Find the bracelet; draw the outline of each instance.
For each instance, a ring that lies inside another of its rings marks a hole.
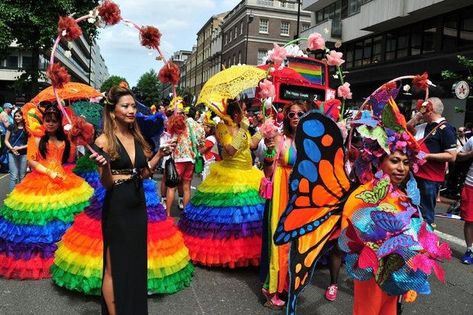
[[[274,158],[276,155],[276,151],[274,148],[270,150],[266,150],[265,154],[264,155],[265,159],[267,158],[271,159],[275,159]]]

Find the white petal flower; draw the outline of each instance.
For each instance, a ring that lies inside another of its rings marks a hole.
[[[64,50],[64,56],[68,58],[71,58],[72,55],[70,50],[66,50],[65,52]]]
[[[68,42],[67,45],[68,49],[71,50],[73,46],[73,43],[72,42]]]
[[[407,84],[403,86],[403,91],[408,92],[409,91],[411,87]]]
[[[96,18],[94,17],[90,17],[87,19],[88,23],[93,24],[96,22]]]
[[[62,36],[66,36],[67,34],[67,30],[63,30],[61,33]]]

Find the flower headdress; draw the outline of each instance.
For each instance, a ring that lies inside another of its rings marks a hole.
[[[127,25],[136,29],[139,33],[141,45],[150,49],[155,49],[158,54],[157,60],[164,60],[164,66],[159,72],[159,79],[164,83],[171,83],[174,96],[176,96],[176,85],[179,79],[179,74],[178,67],[171,62],[165,59],[160,47],[161,34],[157,28],[152,26],[141,26],[129,20],[122,18],[121,12],[119,6],[111,0],[104,0],[101,4],[92,10],[86,15],[75,19],[71,16],[59,18],[58,29],[58,35],[55,41],[51,52],[50,63],[47,71],[47,75],[51,81],[59,108],[68,122],[64,127],[65,130],[71,130],[73,126],[73,122],[63,106],[57,90],[70,81],[70,76],[65,68],[59,64],[54,62],[55,55],[58,45],[61,40],[68,41],[68,47],[70,47],[70,42],[80,37],[82,33],[80,26],[78,24],[82,21],[86,20],[90,23],[99,26],[109,26],[114,25],[122,21]],[[66,51],[65,56],[71,56],[70,52]]]
[[[370,181],[376,171],[379,167],[382,157],[386,154],[390,154],[396,151],[400,151],[407,155],[411,163],[413,172],[417,172],[418,166],[424,163],[424,153],[420,151],[419,144],[408,130],[405,118],[400,111],[394,99],[395,99],[399,92],[397,82],[403,79],[413,79],[414,84],[425,88],[427,99],[428,95],[428,85],[432,83],[428,79],[427,73],[420,76],[406,76],[394,79],[383,85],[370,95],[362,105],[358,114],[350,123],[351,127],[351,136],[355,130],[362,136],[362,148],[361,153],[355,162],[355,172],[359,180],[363,183]],[[424,79],[427,83],[423,84],[417,82]]]

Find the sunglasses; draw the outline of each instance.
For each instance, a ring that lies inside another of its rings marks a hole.
[[[298,118],[300,118],[306,113],[302,111],[297,112],[291,111],[287,115],[289,119],[294,119],[296,116],[296,114]]]

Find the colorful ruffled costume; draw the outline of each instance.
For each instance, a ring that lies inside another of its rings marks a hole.
[[[82,292],[86,294],[101,295],[103,259],[103,246],[101,226],[101,218],[102,206],[105,195],[105,191],[100,182],[98,173],[95,164],[86,157],[79,159],[75,171],[94,187],[95,192],[90,205],[84,212],[78,215],[73,225],[64,235],[55,254],[54,263],[51,269],[54,282],[61,287]],[[182,289],[190,284],[194,269],[190,261],[189,255],[182,236],[178,230],[173,219],[166,216],[166,212],[161,204],[156,192],[156,182],[148,179],[143,181],[148,215],[148,292],[153,293],[174,293]]]
[[[429,231],[426,224],[421,217],[416,217],[420,196],[413,175],[407,184],[406,193],[390,184],[389,177],[378,174],[377,178],[357,188],[350,196],[344,208],[342,225],[347,227],[343,231],[339,239],[340,249],[347,252],[346,261],[347,273],[355,279],[355,293],[354,314],[396,314],[397,295],[402,295],[412,290],[422,294],[430,294],[428,276],[433,271],[440,280],[444,281],[444,273],[437,261],[450,258],[451,254],[447,243],[438,244],[438,238],[433,232]]]
[[[193,262],[208,266],[217,266],[233,268],[251,265],[258,265],[260,261],[262,222],[264,207],[264,200],[259,195],[259,186],[264,173],[253,167],[249,147],[249,133],[246,131],[240,148],[232,157],[224,152],[222,161],[215,162],[210,168],[210,173],[198,187],[196,192],[182,214],[179,227],[182,231]],[[220,123],[217,127],[217,139],[224,145],[231,144],[233,140],[229,133],[226,125]]]
[[[4,205],[0,211],[0,275],[7,278],[28,279],[38,279],[50,277],[49,269],[53,262],[53,255],[57,247],[55,243],[59,241],[63,234],[73,221],[75,215],[84,209],[93,193],[93,189],[81,178],[72,173],[72,166],[61,166],[62,155],[65,147],[64,143],[58,146],[50,142],[47,145],[47,156],[44,160],[39,152],[35,138],[31,137],[28,142],[28,160],[35,160],[45,167],[61,174],[65,179],[52,179],[47,175],[34,170],[25,177],[5,199]],[[75,148],[71,142],[70,157],[74,157]]]

